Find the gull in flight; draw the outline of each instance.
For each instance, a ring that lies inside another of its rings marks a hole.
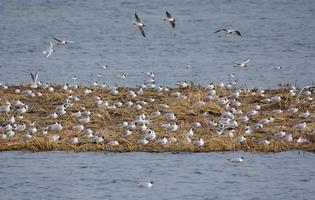
[[[70,43],[74,43],[74,41],[69,41],[65,40],[62,38],[52,37],[56,42],[57,40],[57,45],[61,44],[64,45]]]
[[[43,51],[43,54],[46,55],[47,58],[54,52],[56,51],[53,49],[53,45],[51,41],[49,42],[50,46],[47,50]]]
[[[39,73],[37,71],[35,74],[31,73],[30,72],[32,80],[31,88],[37,88],[38,87],[37,83],[38,85],[38,77]]]
[[[233,30],[224,28],[222,29],[220,29],[214,32],[215,33],[217,33],[223,31],[226,33],[224,34],[233,34],[233,33],[237,35],[241,36],[241,34],[239,30],[235,30],[231,29]]]
[[[175,18],[173,18],[171,14],[167,11],[166,12],[166,17],[162,20],[167,21],[168,21],[173,28],[175,28]]]
[[[144,38],[145,36],[146,38],[145,32],[144,34],[144,29],[145,25],[140,21],[140,19],[136,13],[135,14],[135,21],[132,22],[133,25],[137,26],[140,30]]]
[[[243,68],[247,67],[247,63],[251,62],[250,61],[250,59],[247,59],[247,60],[241,63],[236,63],[235,62],[234,67]]]

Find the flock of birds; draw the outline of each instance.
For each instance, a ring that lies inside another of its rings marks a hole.
[[[265,90],[254,91],[242,88],[238,89],[234,88],[231,83],[227,84],[221,83],[216,84],[212,83],[203,88],[208,92],[200,99],[192,104],[199,107],[205,107],[210,101],[222,107],[224,110],[216,120],[209,120],[208,117],[212,115],[207,111],[202,113],[205,123],[198,121],[193,122],[188,130],[177,136],[165,133],[179,133],[181,121],[176,117],[182,113],[169,112],[172,108],[165,102],[155,99],[157,97],[164,96],[173,99],[175,102],[188,101],[188,98],[184,91],[191,86],[186,82],[177,82],[178,90],[171,89],[167,87],[158,87],[144,84],[135,89],[129,89],[125,94],[120,94],[117,87],[105,85],[93,85],[91,86],[101,88],[112,97],[123,95],[125,100],[120,100],[113,101],[109,99],[103,99],[95,94],[93,89],[88,87],[81,91],[80,86],[76,85],[71,86],[67,84],[58,90],[52,85],[38,81],[38,73],[31,74],[33,83],[28,88],[23,91],[15,88],[14,93],[21,95],[25,98],[31,98],[27,101],[33,101],[37,98],[43,98],[54,93],[67,95],[67,97],[61,105],[56,106],[53,112],[46,115],[47,119],[54,119],[56,122],[45,127],[37,127],[35,122],[29,121],[23,122],[24,115],[29,112],[29,105],[19,99],[12,99],[1,103],[0,110],[1,116],[5,118],[2,126],[0,127],[1,131],[0,139],[5,140],[12,140],[16,135],[26,141],[32,140],[33,136],[39,134],[46,136],[50,141],[55,142],[59,141],[62,137],[57,133],[64,130],[62,123],[58,122],[59,118],[66,115],[76,120],[76,124],[71,128],[73,132],[81,133],[93,143],[99,144],[105,141],[103,136],[99,135],[88,127],[92,123],[91,115],[101,118],[103,116],[96,111],[101,110],[110,110],[129,109],[135,113],[142,113],[133,117],[133,120],[120,122],[123,129],[121,136],[129,138],[135,132],[140,132],[142,137],[138,140],[138,144],[144,146],[153,142],[158,145],[163,146],[175,143],[179,140],[178,136],[186,142],[201,148],[205,145],[205,140],[199,135],[196,139],[195,130],[203,126],[209,127],[209,132],[214,136],[224,136],[226,135],[236,142],[241,143],[245,142],[252,133],[261,130],[265,127],[275,126],[275,121],[278,121],[277,116],[285,113],[310,122],[314,121],[315,115],[304,109],[302,113],[298,107],[291,107],[286,110],[278,109],[271,110],[268,116],[262,115],[262,108],[274,103],[282,103],[284,98],[278,95],[272,96],[265,94]],[[305,104],[314,104],[313,94],[314,92],[311,87],[305,88],[299,92],[296,88],[292,86],[286,95],[291,98],[297,97],[298,101]],[[285,126],[278,126],[278,130],[271,139],[265,138],[257,141],[258,144],[269,145],[271,140],[281,140],[289,143],[293,141],[293,134],[285,132]],[[250,110],[243,110],[239,109],[242,105],[240,97],[257,95],[261,98],[258,102],[254,104]],[[80,103],[82,97],[90,97],[95,106],[88,109],[82,106],[80,110],[74,111],[69,114],[69,109]],[[163,116],[165,123],[158,124],[163,130],[164,135],[159,139],[155,129],[150,127],[153,123],[150,121]],[[292,126],[293,130],[297,132],[307,131],[307,122],[303,121]],[[68,142],[73,145],[78,145],[80,142],[80,137],[76,136],[68,139]],[[156,93],[155,97],[152,96],[147,99],[142,99],[146,92],[152,90]],[[111,140],[106,143],[112,146],[120,146],[119,140]],[[299,137],[296,141],[298,143],[304,143],[310,141],[306,138]],[[151,113],[147,113],[147,106],[157,106],[157,110],[152,110]],[[218,94],[220,89],[229,91],[226,95]],[[2,84],[0,88],[4,91],[8,90],[8,86]],[[148,73],[149,79],[155,78],[155,73]],[[263,118],[257,118],[257,116],[266,116]],[[312,135],[315,130],[309,130]],[[77,94],[79,90],[82,94]],[[25,133],[21,135],[15,133]]]
[[[136,12],[135,15],[135,20],[131,24],[137,27],[138,27],[143,37],[146,37],[145,31],[144,30],[145,24],[141,22],[141,21]],[[241,36],[241,32],[240,31],[236,29],[232,29],[222,28],[223,29],[219,29],[213,33],[225,32],[226,35],[231,35],[235,34],[236,35]],[[167,22],[171,25],[172,28],[175,28],[176,24],[176,21],[174,17],[167,11],[166,12],[166,16],[162,19]],[[54,45],[50,40],[49,45],[49,46],[47,50],[43,51],[43,54],[48,58],[55,52]],[[73,41],[68,41],[62,38],[52,37],[52,38],[56,43],[56,45],[63,45],[71,43],[76,43]],[[247,59],[246,61],[239,63],[235,63],[234,67],[243,68],[248,66],[246,65],[250,60],[251,59]]]

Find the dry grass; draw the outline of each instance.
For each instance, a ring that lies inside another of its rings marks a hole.
[[[41,151],[50,151],[59,150],[79,152],[84,151],[104,151],[125,152],[134,151],[157,152],[179,152],[184,151],[189,152],[231,151],[278,152],[293,149],[315,151],[315,134],[310,134],[315,128],[315,119],[300,119],[298,115],[285,112],[280,114],[270,113],[275,109],[280,109],[284,111],[291,107],[297,107],[302,112],[307,110],[315,115],[315,106],[314,102],[301,101],[297,102],[295,97],[288,97],[288,88],[280,88],[276,90],[266,90],[266,96],[281,96],[282,101],[278,103],[270,103],[263,105],[259,115],[251,118],[250,124],[257,122],[261,119],[274,116],[275,122],[247,136],[247,141],[241,144],[236,141],[237,137],[244,134],[241,122],[235,130],[235,136],[231,138],[225,134],[218,136],[214,135],[215,129],[207,125],[207,120],[218,120],[224,109],[214,101],[207,102],[202,106],[196,106],[195,102],[201,99],[207,95],[207,90],[199,86],[193,86],[183,89],[171,88],[169,92],[158,93],[151,89],[145,89],[144,94],[129,100],[126,95],[127,91],[136,88],[118,87],[119,93],[114,96],[110,94],[110,90],[94,86],[92,94],[84,95],[84,87],[75,90],[71,95],[80,97],[79,101],[74,103],[72,107],[66,109],[67,113],[55,119],[49,119],[47,116],[55,111],[56,106],[61,105],[70,94],[62,90],[61,86],[56,85],[53,94],[45,89],[32,89],[36,93],[40,92],[44,95],[40,97],[30,97],[24,93],[16,94],[14,89],[19,88],[22,92],[30,88],[23,86],[10,86],[7,90],[0,89],[1,102],[3,106],[5,102],[19,99],[29,106],[29,112],[25,113],[23,119],[17,121],[25,124],[29,121],[35,122],[39,132],[34,135],[31,141],[23,141],[20,136],[26,132],[17,133],[12,139],[0,140],[0,151],[18,150]],[[131,136],[123,136],[122,121],[131,121],[137,116],[143,113],[147,115],[159,109],[162,113],[173,112],[177,115],[176,123],[181,127],[175,132],[168,132],[161,128],[161,124],[168,122],[163,115],[156,117],[149,117],[151,123],[149,127],[157,132],[157,138],[176,136],[178,142],[160,146],[153,142],[145,146],[136,143],[143,135],[136,129]],[[90,128],[98,135],[104,137],[105,141],[101,144],[95,144],[85,137],[83,133],[72,130],[73,126],[79,121],[70,114],[79,110],[83,111],[82,107],[92,112],[91,122],[84,127]],[[245,113],[253,108],[262,98],[258,94],[254,95],[242,93],[238,100],[243,104],[239,107]],[[183,135],[191,128],[191,124],[198,120],[203,126],[194,130],[195,134],[192,140],[203,138],[206,144],[202,147],[196,147],[186,141]],[[55,134],[60,135],[62,139],[57,142],[50,142],[47,137],[41,133],[43,128],[57,121],[62,124],[63,130],[59,132],[49,132],[50,135]],[[94,95],[111,104],[118,101],[122,102],[123,106],[114,110],[102,109],[98,108],[93,100]],[[294,141],[290,143],[273,140],[273,134],[279,130],[280,125],[285,132],[293,134]],[[156,101],[145,106],[140,110],[136,110],[132,107],[126,107],[125,103],[130,100],[134,102],[148,99],[153,97]],[[307,130],[300,132],[293,130],[292,126],[305,121],[309,124]],[[15,108],[8,114],[0,113],[0,123],[4,124],[9,117],[17,114]],[[231,93],[231,89],[221,88],[216,88],[217,97],[225,96]],[[169,95],[175,91],[180,91],[183,95],[187,96],[187,100],[179,100]],[[75,145],[68,144],[68,139],[74,135],[80,138],[79,144]],[[106,144],[112,140],[118,140],[120,144],[117,148]],[[310,142],[299,144],[295,141],[299,137],[307,138]],[[257,141],[267,139],[271,141],[271,145],[259,145]],[[165,109],[158,108],[161,103],[167,103],[171,108]],[[205,111],[210,112],[208,117],[202,116]],[[314,92],[311,96],[315,99]],[[302,94],[300,99],[305,98]]]

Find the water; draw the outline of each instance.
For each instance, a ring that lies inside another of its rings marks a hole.
[[[18,199],[102,199],[196,199],[312,199],[315,194],[314,184],[315,184],[314,154],[294,151],[282,153],[272,154],[250,153],[239,152],[235,153],[211,153],[177,154],[164,153],[160,154],[142,153],[125,153],[121,154],[109,153],[75,153],[53,152],[32,153],[22,152],[0,152],[0,199],[12,200]],[[136,183],[140,181],[150,181],[154,181],[154,186],[150,189],[138,187]],[[245,156],[245,162],[241,164],[234,164],[227,158],[236,158],[240,156]]]
[[[46,81],[54,81],[60,83],[89,83],[97,81],[102,83],[132,85],[141,84],[145,78],[142,72],[151,71],[158,72],[157,85],[163,84],[172,85],[179,80],[188,80],[203,84],[212,81],[227,81],[227,74],[236,72],[241,84],[245,83],[249,86],[274,86],[281,82],[286,81],[302,85],[309,84],[314,81],[315,71],[315,42],[314,38],[315,22],[315,0],[248,0],[240,1],[224,0],[204,1],[178,0],[168,1],[140,0],[134,1],[122,0],[108,1],[100,0],[90,1],[84,0],[70,1],[30,0],[26,1],[12,0],[1,0],[0,5],[0,82],[17,83],[30,80],[29,71],[40,71],[40,79]],[[48,46],[51,36],[62,37],[77,42],[64,47],[57,47],[54,55],[47,60],[42,53]],[[224,33],[213,35],[213,32],[222,27],[237,28],[242,32],[243,37],[233,36],[224,37]],[[137,28],[131,25],[135,11],[146,25],[145,30],[148,38],[143,38]],[[177,18],[176,30],[172,30],[168,24],[162,20],[166,9]],[[248,58],[252,60],[247,70],[240,70],[232,67],[233,63],[242,61]],[[113,67],[108,71],[101,70],[96,63],[108,64]],[[119,80],[115,76],[122,73],[127,73],[127,80]],[[283,66],[282,70],[274,71],[276,66]],[[75,74],[79,78],[74,81],[70,78]],[[185,68],[187,64],[192,65],[190,69]],[[103,77],[97,77],[96,73],[101,73]]]

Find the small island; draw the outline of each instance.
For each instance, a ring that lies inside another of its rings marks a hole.
[[[104,84],[100,85],[95,84],[89,87],[78,85],[62,85],[41,83],[37,85],[22,84],[18,85],[0,85],[0,121],[1,125],[0,151],[22,150],[35,152],[42,151],[72,151],[76,152],[93,151],[126,152],[202,152],[225,151],[276,152],[291,150],[298,150],[315,151],[315,93],[312,87],[300,88],[290,85],[280,86],[276,89],[250,89],[243,87],[236,88],[229,84],[213,83],[203,86],[182,82],[172,88],[164,87],[112,87]]]

